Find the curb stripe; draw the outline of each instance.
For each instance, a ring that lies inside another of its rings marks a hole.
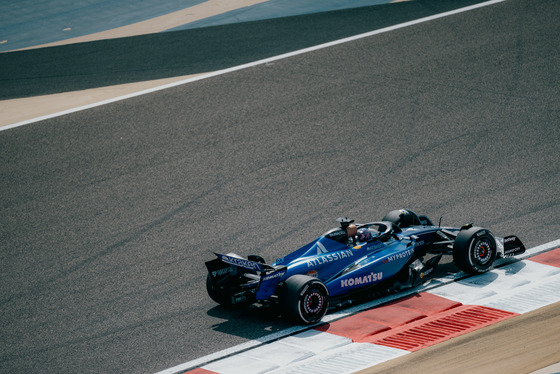
[[[202,368],[198,368],[184,373],[185,374],[187,373],[192,374],[219,374]]]
[[[430,317],[438,315],[443,312],[460,306],[463,304],[429,293],[426,292],[407,297],[404,299],[374,308],[340,320],[317,327],[316,330],[346,337],[355,342],[369,342],[371,337],[377,334]]]
[[[560,248],[557,248],[557,249],[537,255],[529,259],[532,261],[547,265],[558,267],[560,267]]]
[[[518,314],[482,306],[476,306],[466,305],[438,315],[421,320],[411,324],[376,335],[370,343],[382,345],[405,350],[412,352],[428,347],[501,321],[518,315]]]

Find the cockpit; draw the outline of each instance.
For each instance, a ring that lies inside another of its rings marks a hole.
[[[380,231],[377,229],[380,228],[376,225],[372,225],[370,226],[362,227],[358,228],[356,236],[356,241],[359,243],[364,243],[372,241],[380,235]]]
[[[391,231],[394,227],[388,222],[372,222],[372,223],[352,225],[354,228],[351,234],[350,230],[341,228],[333,229],[323,235],[324,237],[349,245],[354,245],[358,243],[366,243],[378,239]]]

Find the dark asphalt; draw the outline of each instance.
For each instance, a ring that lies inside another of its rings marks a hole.
[[[421,0],[408,3],[391,4],[236,24],[146,35],[16,52],[0,53],[0,100],[62,92],[220,70],[330,41],[480,2],[480,0]]]
[[[557,44],[560,27],[560,5],[555,1],[510,0],[496,5],[299,56],[25,126],[0,132],[0,267],[0,373],[152,373],[287,327],[287,323],[261,310],[228,311],[216,306],[206,295],[204,261],[213,258],[209,251],[258,253],[270,261],[307,242],[335,225],[334,218],[346,215],[360,221],[380,219],[389,210],[405,206],[450,226],[471,222],[490,228],[496,235],[517,234],[530,247],[558,239],[560,231],[559,78],[560,55]],[[148,54],[147,66],[158,66],[155,55]],[[451,264],[441,270],[454,271]]]

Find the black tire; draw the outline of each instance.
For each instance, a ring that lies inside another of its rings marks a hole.
[[[328,295],[328,291],[326,287],[321,281],[316,278],[305,275],[295,275],[287,279],[280,292],[280,302],[287,316],[297,322],[310,325],[319,322],[326,313],[329,305]]]
[[[264,258],[258,255],[249,255],[247,258],[248,260],[260,263],[265,264],[265,262]]]
[[[231,301],[229,295],[222,290],[214,286],[213,282],[212,284],[210,273],[207,276],[206,284],[207,292],[211,299],[217,303],[224,306],[229,307],[231,306]]]
[[[486,272],[492,267],[497,255],[497,251],[495,239],[492,234],[488,230],[478,227],[472,227],[466,230],[461,230],[454,242],[453,249],[453,259],[456,265],[463,271],[470,274],[480,274]]]

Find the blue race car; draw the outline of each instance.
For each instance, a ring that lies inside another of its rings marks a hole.
[[[370,294],[376,290],[389,289],[399,290],[421,284],[437,265],[443,254],[452,254],[454,262],[458,268],[469,274],[479,274],[489,270],[497,257],[508,257],[524,253],[526,249],[517,236],[496,237],[488,230],[468,224],[458,228],[435,226],[428,217],[416,214],[410,210],[402,209],[389,212],[380,222],[357,224],[346,218],[337,219],[340,226],[325,233],[310,243],[270,264],[266,264],[262,257],[254,255],[244,258],[233,253],[225,254],[216,254],[217,258],[206,263],[208,271],[207,290],[210,297],[216,302],[226,307],[256,303],[278,303],[284,314],[299,323],[312,324],[319,322],[326,313],[330,305],[341,303],[359,294]]]

